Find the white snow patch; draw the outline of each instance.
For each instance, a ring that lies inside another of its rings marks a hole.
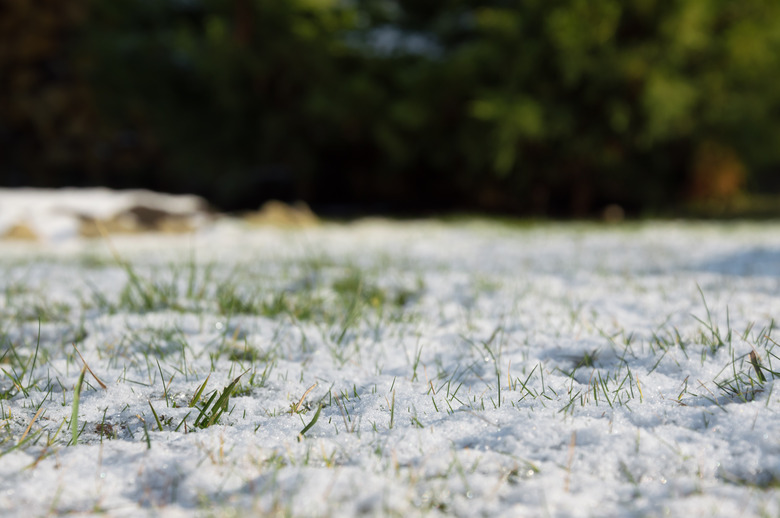
[[[178,216],[193,216],[203,212],[207,205],[203,199],[193,195],[172,195],[143,190],[130,190],[118,191],[101,188],[80,189],[70,188],[52,190],[27,188],[21,189],[0,189],[0,236],[16,225],[25,225],[45,240],[56,241],[78,236],[80,220],[86,218],[97,220],[110,220],[139,207],[151,209]]]
[[[31,244],[0,242],[0,506],[3,516],[104,513],[111,516],[274,515],[307,516],[758,516],[780,514],[780,439],[780,400],[773,386],[779,361],[775,320],[780,312],[780,225],[653,222],[613,227],[548,224],[519,228],[481,222],[453,225],[427,221],[399,223],[377,221],[294,230],[252,228],[224,219],[189,236],[112,236],[112,241],[136,278],[115,262],[103,240],[72,240]],[[238,390],[217,423],[199,430],[194,424],[202,403],[241,374]],[[87,373],[77,419],[78,443],[70,446],[74,388],[83,368],[72,343],[107,386],[106,391]],[[748,355],[756,350],[768,381],[760,382]],[[54,232],[60,223],[42,216],[40,226]],[[198,405],[189,406],[204,381],[209,380]],[[119,203],[109,194],[94,207]],[[300,437],[320,407],[319,420]]]

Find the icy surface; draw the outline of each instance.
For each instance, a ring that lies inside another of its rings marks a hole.
[[[780,225],[651,223],[613,227],[551,224],[515,227],[487,223],[367,222],[302,230],[253,229],[225,221],[191,236],[115,236],[116,258],[102,239],[48,245],[0,243],[0,515],[40,517],[49,513],[106,514],[110,516],[272,515],[285,516],[774,516],[780,514],[780,396],[772,391],[779,350],[773,319],[780,314]],[[218,422],[199,429],[195,419],[213,390],[220,392],[241,374],[236,391]],[[71,437],[74,390],[83,367],[73,343],[106,389],[86,372],[78,412],[78,439]],[[747,355],[754,349],[763,366],[761,382]],[[196,406],[189,406],[199,387],[208,381]],[[321,407],[319,418],[302,436],[301,432]]]

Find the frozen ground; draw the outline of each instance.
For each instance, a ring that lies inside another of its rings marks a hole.
[[[649,223],[614,227],[546,224],[516,228],[492,223],[373,222],[299,230],[253,229],[225,220],[190,236],[115,236],[112,241],[79,239],[47,244],[0,244],[0,515],[29,517],[63,513],[115,516],[241,516],[776,516],[780,511],[780,394],[773,393],[774,370],[780,371],[780,335],[773,320],[780,314],[780,224]],[[90,368],[78,389],[83,364],[76,347]],[[755,349],[760,372],[749,361]]]

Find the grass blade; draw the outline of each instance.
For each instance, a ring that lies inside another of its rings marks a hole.
[[[766,383],[766,378],[762,371],[761,365],[760,364],[760,360],[757,355],[755,350],[752,350],[749,355],[750,361],[756,373],[758,380],[762,383]]]
[[[72,345],[74,349],[77,353],[83,364],[85,369],[89,372],[103,390],[107,389],[107,386],[96,376],[87,363],[77,348],[74,343]]]
[[[71,423],[71,433],[72,435],[70,445],[74,446],[77,444],[78,436],[78,413],[81,390],[87,368],[85,365],[82,370],[74,390],[74,394],[72,406]]]
[[[299,433],[298,439],[300,442],[305,435],[306,431],[307,432],[315,425],[319,418],[323,405],[320,403],[312,419]]]
[[[150,407],[154,417],[157,425],[160,431],[164,431],[163,430],[162,424],[150,400],[148,403]]]
[[[210,373],[206,379],[193,396],[189,404],[189,407],[193,407],[196,405],[200,398],[205,388],[210,377]]]

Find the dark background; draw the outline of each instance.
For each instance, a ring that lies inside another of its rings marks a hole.
[[[220,210],[256,209],[265,199],[304,200],[324,213],[428,213],[458,211],[573,217],[598,215],[607,205],[618,204],[630,214],[682,213],[693,207],[724,214],[737,207],[773,210],[780,183],[780,6],[776,0],[558,0],[109,0],[0,0],[0,184],[4,186],[85,186],[136,187],[201,194]]]

